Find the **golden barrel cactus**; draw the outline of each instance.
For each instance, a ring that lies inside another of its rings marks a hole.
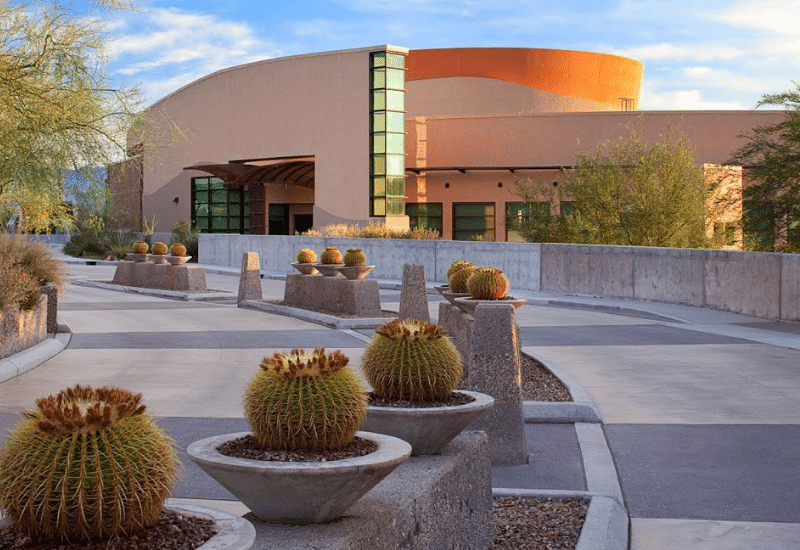
[[[326,247],[326,249],[321,253],[320,258],[322,264],[338,264],[342,263],[342,255],[338,248],[334,247]]]
[[[317,255],[311,248],[305,248],[300,250],[297,254],[296,259],[297,262],[303,264],[315,263],[317,260]]]
[[[509,282],[501,269],[485,266],[476,269],[469,277],[466,282],[466,288],[472,298],[483,300],[498,300],[504,298],[507,294],[509,287]]]
[[[166,243],[158,241],[154,243],[151,248],[152,254],[157,255],[166,255],[168,251],[168,247],[167,247]]]
[[[182,257],[186,256],[186,247],[182,243],[176,242],[170,246],[169,251],[170,255],[176,257]]]
[[[23,420],[16,425],[0,454],[0,507],[20,531],[37,540],[97,541],[119,534],[127,534],[156,523],[178,472],[178,461],[173,442],[145,412],[140,395],[118,388],[95,388],[77,385],[36,401],[37,410],[23,413]]]
[[[132,248],[134,253],[139,254],[146,254],[149,249],[148,243],[142,240],[139,240],[134,243]]]
[[[476,267],[470,264],[471,265],[464,266],[459,269],[454,271],[450,276],[448,280],[448,285],[451,292],[458,293],[467,293],[466,284],[468,279],[476,269]]]
[[[366,256],[362,249],[358,248],[354,249],[347,249],[347,250],[344,256],[344,262],[345,266],[364,266],[366,261]]]

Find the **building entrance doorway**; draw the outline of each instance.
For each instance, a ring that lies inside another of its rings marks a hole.
[[[294,234],[304,233],[309,230],[313,227],[313,214],[296,214],[293,216],[294,228]]]
[[[289,205],[285,204],[269,204],[268,235],[289,235]]]

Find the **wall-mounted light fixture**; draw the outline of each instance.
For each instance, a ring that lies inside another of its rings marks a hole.
[[[497,185],[498,188],[502,188],[503,186],[503,182],[498,182]]]
[[[448,182],[444,184],[444,186],[445,188],[449,188],[450,187],[450,183]]]
[[[177,204],[178,202],[179,204],[179,196],[178,198],[177,196],[172,199],[172,202]]]

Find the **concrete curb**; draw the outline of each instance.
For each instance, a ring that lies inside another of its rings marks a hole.
[[[686,323],[686,321],[680,318],[645,310],[641,308],[613,305],[591,303],[579,301],[581,297],[576,297],[576,301],[571,301],[555,299],[528,297],[528,305],[560,308],[565,309],[574,309],[599,312],[633,317],[657,321],[665,321],[679,323]]]
[[[53,357],[65,349],[69,343],[72,334],[70,328],[64,324],[59,324],[58,332],[52,338],[48,338],[39,343],[2,360],[0,360],[0,383],[7,381],[36,367]]]
[[[375,328],[386,322],[393,320],[395,317],[355,318],[343,318],[294,307],[280,305],[262,301],[246,300],[239,303],[239,307],[263,311],[295,318],[305,321],[322,325],[327,327],[341,330],[350,329],[354,329]]]
[[[576,550],[628,550],[628,530],[629,518],[626,510],[616,499],[610,496],[581,491],[570,491],[498,488],[492,490],[493,496],[523,496],[543,498],[587,498],[591,499],[587,515],[576,546]]]
[[[574,380],[552,362],[538,358],[528,352],[521,352],[543,365],[565,385],[574,401],[568,402],[545,402],[523,401],[523,416],[526,423],[572,423],[576,422],[601,423],[601,418],[598,410],[589,396]]]
[[[177,299],[187,301],[200,301],[211,300],[232,299],[236,299],[236,293],[230,292],[202,292],[192,293],[162,289],[135,287],[106,283],[83,279],[72,279],[70,283],[80,286],[93,287],[116,291],[125,292],[157,297]]]

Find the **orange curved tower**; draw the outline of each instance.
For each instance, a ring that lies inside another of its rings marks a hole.
[[[450,48],[413,50],[408,53],[406,81],[410,82],[436,79],[468,77],[499,80],[558,95],[606,105],[611,109],[620,109],[621,103],[625,110],[635,110],[638,106],[644,65],[636,60],[609,54],[564,50],[525,48]]]

